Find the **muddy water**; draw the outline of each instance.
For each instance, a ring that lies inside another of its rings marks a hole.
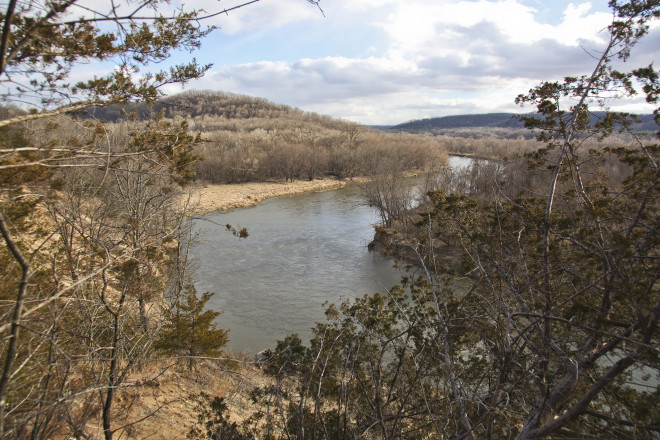
[[[339,190],[317,193],[307,193],[270,199],[257,206],[209,214],[194,222],[194,228],[200,235],[200,242],[191,250],[196,266],[194,281],[199,293],[207,291],[217,292],[207,306],[224,312],[217,321],[219,327],[231,329],[229,346],[232,350],[257,352],[273,345],[288,334],[297,333],[307,342],[315,323],[324,319],[323,302],[338,303],[343,297],[350,298],[385,291],[399,282],[402,272],[392,267],[393,261],[378,254],[368,252],[367,245],[374,235],[373,225],[379,221],[375,210],[364,205],[360,189],[354,184]],[[248,228],[249,239],[240,240],[225,230],[226,224]],[[469,164],[471,159],[452,157],[449,162],[455,169]]]
[[[236,351],[258,351],[274,345],[276,341],[291,333],[299,333],[305,342],[311,334],[309,330],[317,321],[324,320],[323,302],[339,302],[342,296],[351,298],[377,292],[383,292],[399,281],[401,273],[392,267],[392,260],[367,251],[367,244],[373,236],[373,224],[377,222],[376,212],[362,203],[360,189],[354,185],[339,190],[317,193],[309,193],[270,199],[254,207],[209,214],[195,221],[194,228],[200,233],[200,242],[191,251],[196,264],[195,283],[198,292],[210,291],[217,292],[207,306],[223,312],[217,323],[219,327],[231,329],[229,347]],[[249,238],[241,241],[226,231],[224,224],[245,227],[249,230]]]

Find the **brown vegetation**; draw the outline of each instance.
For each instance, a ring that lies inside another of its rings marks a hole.
[[[408,170],[421,169],[431,161],[443,161],[444,145],[431,137],[406,134],[396,134],[375,130],[353,123],[270,103],[264,100],[210,91],[191,91],[168,98],[159,103],[166,116],[176,122],[185,118],[192,129],[202,132],[205,142],[195,150],[202,158],[195,166],[197,180],[214,184],[262,181],[277,181],[312,180],[329,176],[341,179],[373,174],[383,162],[399,161]]]

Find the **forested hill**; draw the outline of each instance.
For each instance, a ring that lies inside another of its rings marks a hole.
[[[192,90],[163,98],[150,107],[144,104],[135,104],[123,107],[125,110],[136,111],[140,119],[145,119],[162,111],[165,118],[181,118],[190,119],[201,118],[244,119],[271,119],[284,118],[299,119],[304,116],[311,117],[316,120],[323,119],[329,121],[333,118],[305,112],[299,109],[281,104],[273,103],[265,99],[224,92],[203,90],[205,91]],[[122,107],[115,105],[101,107],[94,107],[84,112],[89,116],[109,122],[117,122],[123,118]]]
[[[488,114],[459,115],[415,120],[394,126],[391,130],[425,130],[477,127],[521,128],[523,128],[522,122],[513,118],[513,113],[492,113]]]
[[[195,161],[194,168],[197,180],[212,183],[239,183],[253,181],[310,180],[332,176],[340,179],[373,174],[384,168],[402,173],[424,169],[443,163],[446,158],[446,148],[443,141],[434,137],[407,133],[374,130],[356,123],[308,112],[281,104],[275,104],[263,99],[215,91],[189,91],[159,100],[153,106],[135,105],[126,109],[136,111],[140,119],[146,120],[162,111],[165,118],[178,123],[185,120],[192,132],[203,134],[204,141],[195,146],[195,153],[203,160]],[[81,117],[91,117],[111,123],[124,124],[122,108],[117,105],[90,109]]]
[[[514,113],[490,113],[488,114],[481,114],[461,115],[431,118],[415,120],[391,127],[391,130],[404,131],[425,131],[442,130],[464,128],[497,128],[520,129],[524,128],[523,122],[516,118]],[[653,119],[653,114],[647,114],[645,115],[639,115],[641,122],[635,126],[637,131],[657,131],[657,126]],[[592,116],[594,120],[601,118],[605,112],[594,112]]]

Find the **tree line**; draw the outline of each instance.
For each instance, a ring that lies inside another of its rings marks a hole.
[[[81,113],[81,117],[90,117],[115,123],[132,112],[140,120],[159,114],[164,118],[177,122],[186,121],[191,129],[202,133],[204,142],[196,146],[195,152],[201,158],[193,165],[197,181],[217,184],[280,180],[289,181],[333,177],[343,179],[376,174],[381,162],[401,163],[406,171],[422,170],[428,165],[446,160],[445,143],[435,137],[378,131],[354,123],[271,103],[267,100],[222,92],[202,91],[190,91],[164,98],[149,106],[144,105],[112,106],[93,108]]]

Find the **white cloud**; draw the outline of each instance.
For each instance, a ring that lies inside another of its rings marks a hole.
[[[588,2],[577,2],[566,7],[561,18],[550,24],[540,18],[542,12],[517,0],[438,1],[434,0],[334,0],[323,5],[329,19],[319,21],[318,11],[302,0],[264,0],[257,6],[223,18],[222,25],[226,33],[263,35],[258,44],[267,44],[268,33],[281,26],[302,25],[301,41],[322,31],[324,24],[352,35],[356,23],[385,33],[385,44],[378,47],[367,45],[354,53],[370,54],[359,58],[332,54],[332,40],[323,46],[331,55],[290,61],[260,61],[220,66],[193,87],[232,91],[367,123],[395,123],[412,119],[450,114],[521,110],[512,103],[514,98],[542,80],[555,80],[567,75],[587,74],[595,62],[585,51],[597,50],[603,46],[604,30],[611,20],[610,14],[596,10]],[[660,29],[656,29],[637,47],[636,64],[649,64],[660,51]],[[351,24],[341,29],[342,21]],[[193,0],[200,3],[209,0]]]
[[[470,29],[482,23],[490,23],[511,43],[529,44],[550,38],[565,45],[576,45],[585,40],[600,40],[599,33],[609,22],[611,18],[607,13],[588,13],[591,7],[588,3],[569,6],[564,15],[564,21],[558,26],[540,23],[535,16],[536,10],[515,0],[493,1],[489,0],[469,1],[431,2],[420,0],[414,0],[410,2],[392,4],[388,18],[379,24],[392,38],[392,50],[397,54],[422,54],[431,51],[437,54],[466,54],[465,48],[451,43],[457,37],[462,36],[460,29]]]
[[[256,4],[251,4],[224,14],[217,15],[206,23],[218,26],[221,33],[232,35],[257,32],[261,33],[297,22],[319,18],[320,14],[316,8],[302,0],[261,0]],[[186,7],[197,9],[203,9],[209,13],[213,13],[245,4],[249,0],[232,0],[228,1],[206,0],[187,0],[185,3]]]

